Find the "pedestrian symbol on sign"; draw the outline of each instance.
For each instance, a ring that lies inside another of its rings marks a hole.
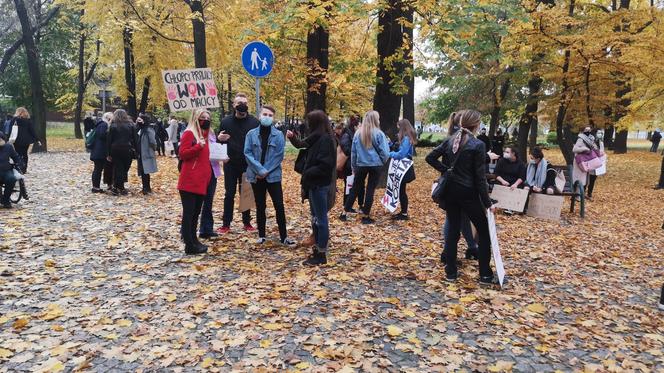
[[[274,55],[270,48],[265,43],[255,41],[247,44],[242,51],[242,62],[245,69],[250,75],[256,78],[264,78],[271,72],[274,62]]]

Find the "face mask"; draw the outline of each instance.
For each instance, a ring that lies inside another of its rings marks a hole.
[[[530,164],[534,164],[533,165],[537,163],[537,161],[532,159],[530,160]]]
[[[273,122],[273,118],[268,116],[261,116],[260,121],[261,125],[267,127],[271,126]]]
[[[504,152],[503,157],[506,158],[511,158],[511,157],[510,153],[506,152]]]
[[[583,133],[587,136],[590,136],[591,134],[591,132],[589,131],[587,131]]]
[[[248,108],[247,104],[243,103],[239,103],[235,108],[238,112],[243,113],[244,113],[248,112]]]
[[[202,130],[207,130],[209,129],[211,124],[210,121],[211,120],[207,120],[199,119],[199,124]]]

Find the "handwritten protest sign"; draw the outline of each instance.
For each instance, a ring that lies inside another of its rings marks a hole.
[[[389,166],[388,171],[387,184],[384,196],[381,201],[384,207],[392,213],[395,212],[399,203],[399,192],[401,183],[406,172],[412,167],[413,161],[409,159],[404,159],[398,160],[392,159]]]
[[[498,201],[496,205],[497,208],[519,212],[523,212],[528,196],[528,191],[521,189],[512,190],[508,187],[500,185],[495,185],[491,194],[491,198]]]
[[[218,92],[213,77],[211,69],[207,68],[198,68],[200,69],[176,70],[168,70],[162,71],[162,76],[169,104],[170,110],[175,112],[188,110],[214,108],[219,107]]]
[[[533,193],[530,197],[528,209],[526,215],[532,217],[545,219],[558,221],[560,218],[564,197],[560,196],[541,194]]]
[[[489,210],[487,210],[487,216],[490,235],[492,252],[500,285],[502,287],[504,282],[505,272],[504,266],[501,255],[500,250],[497,234],[496,224],[495,219],[495,215]]]

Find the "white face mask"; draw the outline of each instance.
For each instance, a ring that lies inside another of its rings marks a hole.
[[[5,140],[1,139],[0,140],[0,146],[4,146],[6,144]]]
[[[504,152],[503,157],[505,158],[509,158],[507,159],[511,158],[511,157],[510,153],[506,152]]]

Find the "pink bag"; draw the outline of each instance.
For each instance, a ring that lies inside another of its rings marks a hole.
[[[582,171],[587,172],[601,168],[604,162],[598,150],[593,150],[588,153],[581,153],[576,155],[575,159],[579,167]]]

